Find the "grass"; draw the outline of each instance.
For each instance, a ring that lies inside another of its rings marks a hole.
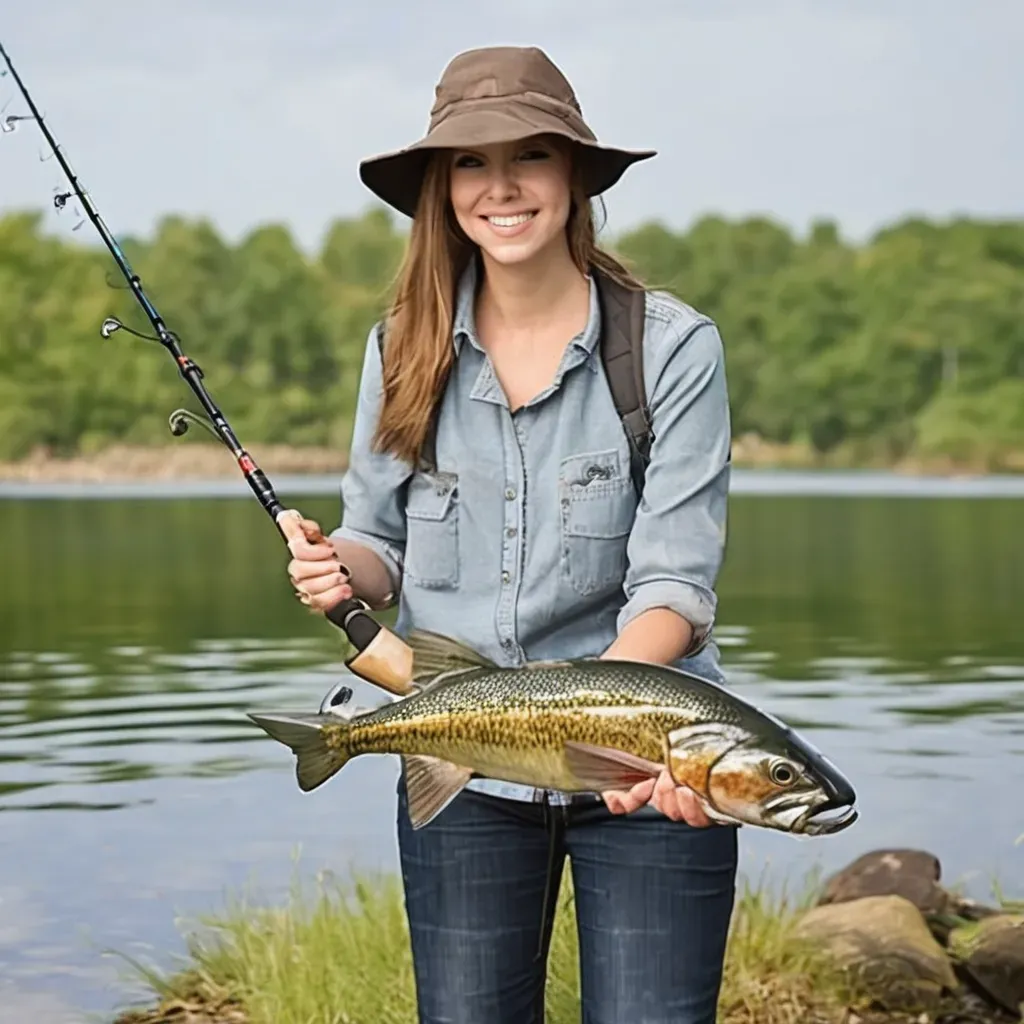
[[[296,885],[282,907],[263,907],[234,902],[187,937],[188,963],[182,972],[164,977],[137,965],[158,1005],[121,1014],[115,1024],[404,1024],[416,1024],[412,969],[399,879],[363,877],[348,885],[320,883],[313,894]],[[740,889],[729,942],[718,1024],[837,1024],[847,1019],[845,1008],[852,994],[845,991],[842,978],[819,951],[795,941],[792,928],[812,897],[794,901],[785,895],[769,896],[765,888],[745,886]],[[571,885],[567,878],[562,887],[551,950],[546,996],[548,1024],[576,1024],[579,1020],[578,960]]]

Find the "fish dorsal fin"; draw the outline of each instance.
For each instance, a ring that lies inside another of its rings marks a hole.
[[[414,829],[419,829],[435,818],[463,789],[471,778],[472,770],[441,759],[425,755],[406,755],[403,759],[405,768],[409,818]]]
[[[410,632],[407,641],[413,652],[413,665],[412,680],[419,683],[451,672],[482,668],[491,669],[498,668],[494,662],[457,640],[431,631],[416,629]]]

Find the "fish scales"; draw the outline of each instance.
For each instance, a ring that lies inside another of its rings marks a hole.
[[[296,754],[296,777],[303,792],[319,787],[354,757],[367,752],[404,755],[410,821],[415,829],[426,826],[462,790],[474,774],[555,789],[598,792],[652,778],[668,766],[676,782],[693,790],[709,818],[722,823],[750,824],[802,835],[828,835],[849,827],[858,817],[854,787],[830,761],[782,722],[723,687],[665,665],[596,659],[533,663],[519,668],[500,668],[450,637],[414,631],[410,638],[417,667],[413,679],[424,687],[403,700],[371,710],[332,710],[348,701],[325,700],[316,716],[295,712],[250,714],[252,720]]]
[[[436,755],[474,765],[478,770],[512,772],[519,780],[540,781],[542,775],[553,785],[572,786],[573,782],[562,753],[567,740],[626,750],[657,763],[665,758],[664,738],[670,730],[697,721],[733,722],[739,719],[735,706],[716,693],[706,694],[675,674],[667,679],[599,663],[561,664],[534,666],[528,675],[513,669],[483,669],[464,672],[403,701],[387,705],[357,718],[336,740],[354,754],[400,749],[403,753]]]

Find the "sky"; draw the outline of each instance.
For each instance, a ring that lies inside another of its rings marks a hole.
[[[542,47],[573,83],[586,118],[600,139],[627,147],[657,149],[659,156],[636,166],[606,195],[607,229],[614,234],[654,218],[682,230],[701,215],[768,215],[800,232],[817,218],[832,218],[855,241],[905,215],[1015,217],[1024,215],[1024,6],[1019,0],[704,0],[422,0],[176,0],[173,4],[147,0],[5,0],[0,38],[112,232],[147,234],[166,213],[208,217],[232,242],[262,223],[285,223],[301,246],[313,250],[334,217],[359,215],[374,199],[357,177],[360,158],[406,145],[425,132],[436,81],[452,55],[476,45],[527,44]],[[62,178],[56,162],[39,163],[43,138],[30,126],[0,137],[0,213],[45,205]],[[25,111],[8,78],[0,79],[0,109]]]

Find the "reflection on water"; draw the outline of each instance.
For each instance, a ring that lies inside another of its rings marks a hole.
[[[315,795],[296,791],[289,756],[243,718],[252,706],[314,706],[342,671],[339,633],[295,604],[283,572],[287,556],[272,526],[253,501],[0,501],[0,841],[0,1020],[62,1021],[61,1007],[100,1012],[127,999],[123,964],[102,954],[109,947],[166,963],[182,949],[175,918],[205,913],[249,881],[271,899],[291,880],[297,847],[302,871],[395,864],[392,824],[395,766],[391,758],[360,758]],[[826,870],[866,849],[883,844],[926,846],[940,855],[947,876],[987,899],[993,872],[1016,895],[1024,894],[1024,848],[1012,845],[1024,828],[1020,791],[1024,769],[1024,552],[1017,499],[734,497],[717,635],[731,685],[800,728],[853,778],[860,796],[862,820],[840,837],[802,841],[749,829],[741,834],[746,869],[791,875],[818,865]],[[312,496],[300,506],[327,526],[337,518],[334,500]],[[372,700],[374,691],[355,680],[358,700]]]

